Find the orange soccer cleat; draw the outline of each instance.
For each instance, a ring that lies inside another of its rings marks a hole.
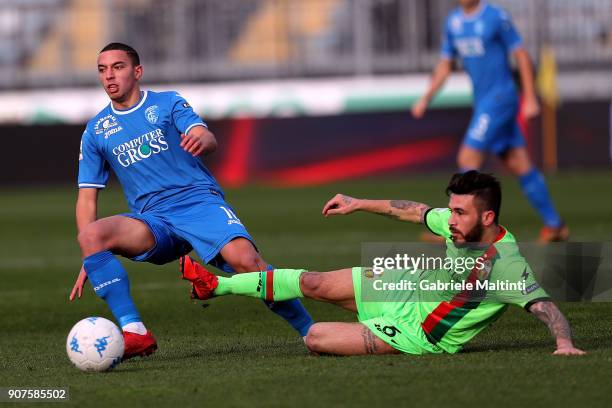
[[[122,360],[123,361],[137,356],[144,357],[151,355],[157,350],[157,344],[156,340],[150,331],[147,331],[146,334],[142,335],[136,333],[123,331],[123,333],[125,346],[124,353]]]
[[[562,225],[559,227],[550,227],[546,226],[542,227],[538,241],[538,242],[543,243],[557,242],[566,241],[569,239],[569,230],[566,225]]]
[[[191,297],[193,299],[205,300],[213,297],[213,293],[218,285],[218,280],[217,276],[210,272],[203,266],[192,260],[189,256],[185,255],[179,259],[180,270],[182,274],[182,279],[188,280],[192,284]]]

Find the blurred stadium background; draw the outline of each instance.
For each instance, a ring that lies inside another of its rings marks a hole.
[[[409,114],[410,105],[426,86],[427,76],[438,57],[441,26],[447,12],[457,4],[452,0],[182,0],[169,2],[146,0],[5,0],[0,3],[0,127],[6,152],[27,148],[33,165],[14,171],[23,157],[7,153],[0,166],[0,184],[71,182],[76,178],[76,152],[84,123],[107,103],[107,97],[97,85],[95,62],[99,49],[109,41],[124,41],[139,50],[145,70],[145,88],[179,90],[206,120],[221,141],[221,149],[207,161],[225,186],[238,186],[253,180],[289,185],[306,185],[379,174],[455,169],[455,153],[469,119],[471,91],[467,77],[457,70],[424,121],[414,121]],[[501,0],[496,2],[510,11],[538,69],[542,100],[557,111],[556,127],[543,136],[541,120],[523,123],[534,159],[547,170],[609,167],[611,159],[612,39],[612,0]]]

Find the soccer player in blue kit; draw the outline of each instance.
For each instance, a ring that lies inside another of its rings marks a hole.
[[[198,156],[213,152],[217,145],[215,137],[187,102],[175,92],[141,91],[139,84],[143,71],[138,54],[132,47],[119,43],[111,43],[102,49],[98,57],[99,80],[112,102],[88,122],[81,141],[78,182],[79,190],[76,208],[78,239],[83,258],[83,265],[69,298],[81,297],[84,283],[89,279],[96,294],[105,301],[122,328],[125,342],[124,359],[152,354],[157,348],[157,342],[145,325],[131,297],[128,275],[115,255],[120,255],[135,261],[163,264],[179,259],[194,249],[205,263],[214,265],[228,272],[244,272],[271,268],[262,258],[253,244],[253,240],[230,205],[225,202],[223,191]],[[106,186],[110,169],[116,174],[122,186],[131,212],[97,220],[98,191]],[[268,303],[269,308],[287,320],[304,337],[313,321],[299,301]]]
[[[519,179],[522,190],[545,224],[540,233],[540,241],[546,242],[567,240],[569,232],[555,208],[543,176],[530,161],[523,136],[516,120],[519,107],[519,97],[512,77],[508,54],[512,55],[516,60],[524,96],[524,114],[527,120],[537,116],[540,110],[535,91],[533,72],[529,56],[508,14],[499,8],[480,0],[459,0],[460,6],[450,13],[445,22],[441,55],[441,59],[434,70],[428,90],[412,107],[412,113],[415,118],[422,118],[429,103],[451,73],[453,59],[460,57],[473,84],[474,112],[458,155],[458,165],[461,171],[481,168],[488,152],[498,155],[510,171]]]

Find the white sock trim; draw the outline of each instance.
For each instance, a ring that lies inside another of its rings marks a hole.
[[[122,330],[125,332],[130,332],[135,333],[141,335],[145,335],[147,331],[147,330],[143,323],[141,322],[132,322],[122,326]]]

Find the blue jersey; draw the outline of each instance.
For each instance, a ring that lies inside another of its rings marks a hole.
[[[157,92],[144,91],[140,101],[133,107],[127,110],[117,110],[110,104],[89,121],[82,136],[79,163],[78,184],[80,188],[105,188],[109,175],[109,171],[111,167],[121,183],[130,208],[134,212],[142,212],[153,207],[163,199],[193,187],[203,187],[221,191],[215,179],[199,158],[194,157],[180,146],[180,134],[186,134],[195,126],[207,126],[200,117],[196,115],[189,104],[176,92]]]
[[[457,57],[462,59],[464,67],[472,81],[474,89],[474,100],[476,105],[483,103],[517,102],[516,88],[512,77],[509,59],[509,54],[523,45],[522,40],[514,26],[509,15],[498,7],[482,3],[480,10],[473,15],[466,16],[460,7],[450,13],[445,24],[442,48],[441,52],[443,57],[451,59]]]

